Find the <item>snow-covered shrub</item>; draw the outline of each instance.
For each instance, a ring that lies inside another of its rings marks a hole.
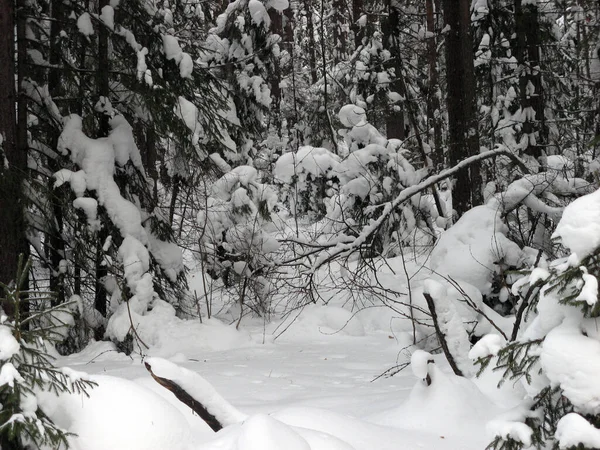
[[[54,297],[52,293],[25,289],[31,265],[31,259],[25,263],[21,255],[15,283],[7,286],[1,283],[0,314],[0,444],[3,448],[10,449],[41,448],[62,448],[61,445],[67,445],[67,432],[55,425],[38,406],[37,394],[44,391],[58,392],[84,392],[94,386],[84,375],[65,368],[58,368],[53,365],[53,346],[62,340],[72,318],[68,305],[64,304],[54,307],[49,306]],[[3,309],[10,310],[10,318],[5,315]]]
[[[63,131],[59,138],[58,149],[61,153],[70,157],[74,170],[62,169],[54,174],[56,188],[69,182],[74,195],[73,206],[84,210],[88,227],[93,231],[103,229],[106,234],[102,247],[103,263],[110,271],[110,275],[103,280],[106,290],[111,296],[109,311],[113,314],[107,326],[108,336],[121,341],[126,337],[132,325],[129,321],[130,310],[143,315],[157,295],[154,289],[154,277],[163,277],[167,283],[176,284],[183,267],[181,251],[175,244],[162,241],[152,228],[148,213],[139,205],[139,197],[132,195],[129,189],[121,189],[114,175],[117,168],[131,162],[144,178],[145,174],[139,151],[134,140],[131,127],[123,116],[115,115],[110,121],[111,131],[107,138],[91,139],[83,131],[83,122],[79,116],[73,115],[66,119]],[[114,327],[117,321],[128,322],[122,327]],[[92,318],[98,314],[94,313],[84,315]],[[106,305],[106,299],[101,303]]]
[[[198,222],[201,229],[201,241],[202,253],[207,265],[206,270],[214,278],[221,278],[226,287],[239,286],[238,299],[241,304],[247,303],[258,312],[263,313],[269,309],[266,300],[271,287],[266,277],[271,263],[272,254],[279,248],[279,244],[270,234],[268,228],[277,199],[276,193],[270,186],[260,183],[257,170],[249,166],[239,166],[226,174],[213,184],[205,207],[198,215]],[[247,300],[251,291],[255,298]]]
[[[277,161],[274,168],[275,181],[282,185],[281,193],[282,201],[289,206],[291,214],[295,216],[302,216],[307,214],[313,218],[319,219],[326,213],[325,204],[326,199],[330,197],[336,183],[336,170],[341,159],[327,149],[308,146],[303,146],[296,152],[284,153]]]
[[[542,260],[513,290],[520,295],[515,329],[518,337],[493,353],[484,352],[480,361],[485,365],[493,362],[498,370],[503,370],[506,381],[523,383],[527,395],[522,404],[523,413],[511,423],[517,425],[527,433],[507,432],[497,434],[492,447],[499,449],[521,449],[532,445],[538,448],[598,448],[600,431],[600,390],[597,382],[600,365],[600,338],[596,321],[600,313],[598,302],[598,277],[600,273],[600,190],[578,199],[567,206],[554,234],[571,252],[571,256],[548,262]],[[516,426],[504,426],[504,430],[517,430]]]
[[[339,191],[327,201],[327,218],[332,224],[333,228],[353,235],[360,228],[379,216],[382,211],[381,205],[392,200],[403,190],[422,181],[428,173],[428,168],[417,169],[410,161],[413,155],[396,139],[386,139],[374,126],[367,122],[364,109],[356,105],[345,105],[339,112],[339,119],[346,128],[340,131],[349,154],[338,163],[334,173],[339,182]],[[418,194],[411,197],[410,201],[400,207],[373,238],[373,252],[390,256],[398,254],[394,247],[405,244],[415,237],[428,239],[421,233],[424,230],[434,236],[440,231],[436,220],[441,217],[431,194]],[[445,204],[449,199],[449,192],[436,192]]]

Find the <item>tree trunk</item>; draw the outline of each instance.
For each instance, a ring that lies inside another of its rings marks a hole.
[[[333,0],[333,10],[332,14],[333,30],[333,57],[334,65],[344,60],[347,52],[347,43],[346,20],[344,13],[344,0]],[[322,21],[324,16],[322,16]]]
[[[364,7],[363,0],[352,0],[352,16],[353,22],[351,28],[354,34],[355,48],[357,48],[362,44],[362,40],[364,36],[364,27],[360,27],[358,24],[358,21],[364,13]]]
[[[103,247],[105,242],[108,237],[108,231],[106,227],[102,227],[98,234],[95,265],[95,296],[94,303],[95,309],[105,316],[107,312],[107,293],[102,280],[108,275],[107,265],[103,264],[104,254]],[[109,100],[109,37],[108,32],[104,26],[100,26],[98,36],[98,61],[97,84],[97,92],[98,100],[103,98]],[[109,133],[109,116],[101,111],[99,119],[98,137],[106,137]],[[99,5],[99,12],[101,12],[102,8],[109,4],[108,0],[100,0]]]
[[[406,94],[406,90],[402,83],[402,66],[400,52],[395,37],[397,31],[399,20],[399,12],[397,8],[393,7],[390,0],[386,2],[387,17],[382,21],[383,48],[391,52],[392,58],[384,63],[384,67],[395,70],[395,79],[389,84],[390,91],[398,92],[405,96]],[[406,137],[405,128],[404,111],[400,104],[392,105],[386,97],[386,116],[385,120],[386,126],[386,134],[388,139],[399,139],[404,140]],[[409,100],[405,97],[404,102]]]
[[[15,12],[13,0],[0,0],[0,58],[0,124],[0,198],[0,282],[9,283],[13,280],[16,272],[19,254],[26,253],[28,248],[24,232],[25,228],[22,183],[26,175],[27,165],[26,143],[18,141],[23,135],[17,128],[17,93],[15,83]],[[6,314],[10,316],[14,313],[7,305],[3,305]]]
[[[427,108],[428,126],[433,134],[433,150],[431,156],[434,167],[439,169],[443,167],[442,130],[442,115],[440,101],[438,94],[440,88],[437,64],[437,47],[434,4],[432,0],[426,0],[427,31],[432,34],[427,40],[428,63],[429,75],[429,82],[427,100]]]
[[[451,165],[455,165],[464,159],[479,153],[479,138],[477,125],[472,40],[470,33],[470,0],[443,0],[443,6],[445,22],[449,30],[446,35],[447,91],[447,101],[449,128],[448,135],[449,159]],[[470,208],[482,202],[481,176],[481,169],[479,164],[475,164],[467,170],[457,174],[456,183],[453,189],[453,207],[460,216]]]
[[[316,54],[316,46],[314,34],[314,27],[312,7],[312,0],[304,0],[304,8],[305,10],[307,23],[306,27],[306,31],[308,38],[308,60],[311,77],[311,83],[314,84],[317,82],[318,77],[317,77]]]
[[[60,262],[65,256],[65,243],[62,238],[63,226],[63,218],[64,194],[53,189],[54,181],[51,177],[48,181],[48,189],[50,193],[55,226],[47,237],[49,249],[50,273],[50,290],[56,294],[54,306],[65,302],[64,276],[59,269]],[[63,0],[53,0],[51,6],[51,16],[53,20],[50,25],[50,37],[49,58],[50,66],[48,77],[49,92],[52,98],[60,97],[63,93],[60,70],[60,60],[61,50],[59,42],[61,28],[64,20]],[[53,149],[57,148],[60,131],[53,126],[50,131],[50,145]],[[48,157],[48,166],[53,174],[61,168],[56,160]]]
[[[527,146],[523,152],[538,159],[542,154],[543,145],[547,140],[544,124],[543,91],[540,66],[540,46],[538,12],[537,4],[530,4],[522,5],[522,0],[515,0],[515,14],[517,41],[517,50],[516,55],[521,71],[519,81],[521,107],[523,111],[531,111],[535,112],[535,118],[531,120],[531,114],[526,114],[527,118],[523,124],[522,133],[528,137]]]

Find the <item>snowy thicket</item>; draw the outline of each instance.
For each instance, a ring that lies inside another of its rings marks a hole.
[[[8,95],[0,97],[0,288],[0,448],[23,448],[233,449],[364,450],[395,448],[467,449],[592,448],[600,447],[600,335],[597,330],[600,229],[599,152],[600,11],[593,0],[457,0],[397,2],[377,0],[85,1],[10,0],[0,7],[0,20],[8,45],[0,46],[0,78]],[[186,401],[202,408],[224,427],[215,434],[185,407]],[[33,262],[14,277],[19,252],[30,253]]]

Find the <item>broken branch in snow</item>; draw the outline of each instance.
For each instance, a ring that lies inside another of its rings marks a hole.
[[[179,385],[173,381],[159,376],[153,373],[151,366],[147,361],[144,365],[155,381],[173,393],[180,401],[188,406],[206,422],[213,431],[217,432],[223,428],[223,424],[212,414],[206,409],[206,407],[193,397]]]

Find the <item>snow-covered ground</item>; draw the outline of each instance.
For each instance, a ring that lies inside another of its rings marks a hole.
[[[407,368],[394,377],[373,379],[393,365],[410,361],[410,351],[405,349],[407,336],[384,331],[368,331],[358,337],[322,324],[328,322],[317,318],[338,314],[338,308],[321,307],[300,319],[274,342],[272,337],[276,324],[246,323],[238,330],[213,318],[208,324],[188,323],[187,337],[181,329],[175,337],[181,344],[161,348],[160,356],[200,375],[235,407],[227,420],[234,422],[216,434],[168,391],[153,380],[138,355],[129,357],[117,352],[106,342],[92,343],[81,353],[60,359],[58,363],[89,374],[98,384],[87,399],[80,395],[64,396],[59,400],[51,396],[39,403],[59,425],[79,435],[71,440],[74,449],[213,449],[266,450],[321,449],[325,450],[446,449],[483,449],[490,441],[485,424],[503,409],[493,402],[495,379],[476,381],[490,396],[484,395],[473,382],[452,375],[442,355],[435,355],[435,364],[425,367],[426,361],[416,362],[420,367]],[[431,387],[415,376],[428,371],[432,379]],[[506,391],[501,397],[508,407]]]

